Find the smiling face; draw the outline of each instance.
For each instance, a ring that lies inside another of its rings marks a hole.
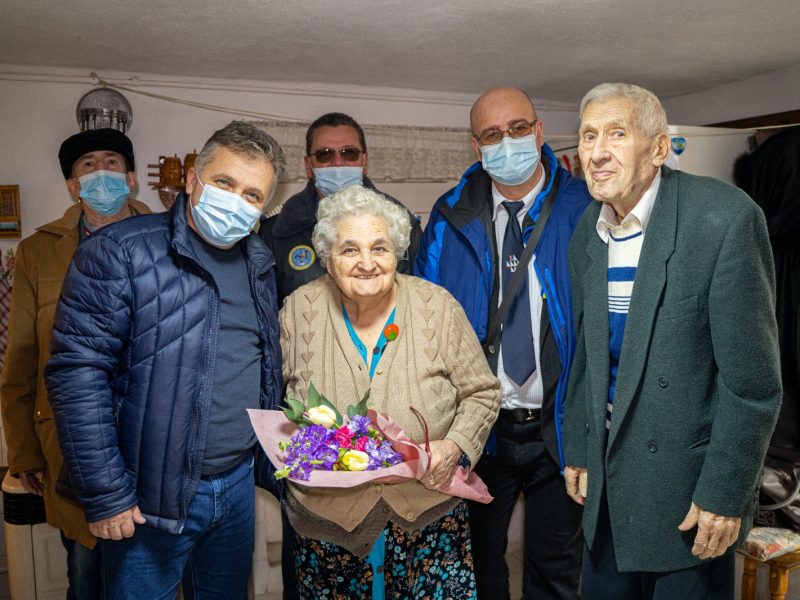
[[[582,116],[579,132],[579,152],[581,163],[591,195],[597,200],[611,204],[617,214],[624,218],[638,202],[651,183],[657,171],[666,159],[669,148],[669,137],[664,133],[648,136],[642,129],[638,121],[634,101],[624,97],[614,97],[604,100],[593,101],[586,106]]]
[[[327,269],[346,298],[358,302],[362,300],[379,300],[393,289],[397,260],[389,233],[388,223],[382,217],[347,215],[338,220],[336,241],[331,249],[331,255],[327,262]]]

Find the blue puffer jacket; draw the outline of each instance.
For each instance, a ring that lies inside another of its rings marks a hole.
[[[97,231],[79,246],[68,272],[57,309],[52,344],[52,356],[44,373],[71,485],[90,522],[110,517],[138,504],[149,525],[177,534],[181,531],[201,474],[206,441],[219,315],[219,295],[211,276],[198,265],[186,219],[186,196],[180,196],[170,212],[130,218]],[[281,400],[281,357],[272,254],[256,234],[250,235],[242,241],[258,317],[262,358],[260,407],[276,408]]]
[[[480,341],[485,342],[489,322],[497,307],[499,277],[496,269],[497,255],[492,217],[491,179],[478,162],[465,172],[457,186],[444,194],[436,202],[425,230],[413,273],[448,289],[461,303]],[[541,151],[547,179],[523,222],[523,238],[526,244],[545,200],[557,183],[555,203],[536,249],[534,265],[541,287],[558,353],[561,369],[555,375],[557,381],[552,413],[545,398],[543,426],[553,425],[558,457],[563,466],[563,453],[561,441],[564,401],[571,363],[575,348],[568,259],[568,247],[574,229],[591,198],[584,182],[573,178],[568,172],[558,166],[552,150],[545,144]],[[492,435],[486,446],[486,451],[493,454],[494,440]],[[491,366],[496,373],[497,354],[488,357]]]

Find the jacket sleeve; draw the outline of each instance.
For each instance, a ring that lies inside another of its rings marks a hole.
[[[113,394],[111,382],[116,375],[120,355],[130,336],[132,298],[127,255],[115,241],[101,234],[94,235],[80,245],[67,274],[56,313],[51,348],[52,356],[45,369],[45,378],[71,485],[85,509],[88,522],[95,522],[115,515],[138,504],[133,482],[127,471],[119,449],[116,422],[117,411],[122,410],[123,399]]]
[[[46,461],[36,431],[34,418],[39,377],[39,345],[37,333],[37,294],[34,281],[23,241],[19,246],[16,255],[16,265],[12,293],[7,345],[0,389],[0,398],[2,402],[2,416],[8,451],[8,464],[11,474],[16,475],[22,472],[46,469]]]
[[[445,438],[453,440],[468,456],[472,465],[477,464],[489,434],[499,412],[502,394],[499,381],[491,371],[472,327],[459,303],[448,294],[449,302],[444,308],[450,315],[447,337],[441,336],[448,341],[442,356],[449,371],[451,384],[455,387],[457,407],[454,420]]]
[[[717,406],[703,466],[693,494],[693,501],[703,509],[722,515],[738,516],[746,513],[754,493],[768,443],[777,417],[782,395],[775,303],[775,286],[773,262],[765,219],[760,209],[748,199],[746,207],[731,219],[714,270],[709,293],[708,310],[714,359],[717,366],[716,385]]]
[[[412,221],[412,226],[410,234],[410,241],[408,251],[408,264],[412,272],[418,253],[423,234],[419,219],[415,215],[411,214],[410,217]]]
[[[582,276],[575,267],[579,259],[573,258],[573,254],[580,255],[574,248],[579,238],[574,238],[570,250],[570,276],[572,292],[573,319],[576,337],[576,346],[571,367],[564,407],[563,436],[563,443],[565,466],[587,467],[588,428],[586,388],[585,384],[587,365],[587,359],[583,318]]]
[[[427,225],[421,237],[416,256],[413,265],[413,274],[418,277],[422,278],[437,284],[441,284],[438,269],[440,253],[442,230],[445,223],[437,207],[438,206],[434,206]]]

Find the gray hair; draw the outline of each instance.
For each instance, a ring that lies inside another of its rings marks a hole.
[[[236,154],[242,155],[252,160],[262,158],[271,164],[275,174],[265,207],[274,196],[278,182],[283,175],[285,167],[285,156],[283,150],[275,139],[257,126],[244,121],[234,121],[217,131],[209,138],[196,158],[194,166],[198,173],[213,159],[217,151],[223,147]]]
[[[337,228],[339,220],[347,216],[370,216],[383,218],[388,226],[388,234],[394,246],[394,252],[399,257],[405,253],[410,243],[411,224],[409,214],[405,209],[376,191],[357,185],[345,188],[328,197],[321,199],[317,213],[317,223],[312,234],[312,242],[320,260],[324,263],[330,258],[333,246],[337,240]]]
[[[645,135],[652,137],[662,133],[667,133],[668,122],[666,113],[658,98],[650,91],[637,85],[620,83],[603,83],[594,87],[586,93],[581,102],[579,116],[582,121],[585,109],[591,102],[600,101],[616,98],[627,98],[633,100],[638,125]]]

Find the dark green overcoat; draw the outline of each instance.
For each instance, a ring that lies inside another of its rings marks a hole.
[[[713,513],[743,517],[742,536],[746,536],[756,501],[755,492],[762,462],[781,399],[773,262],[763,213],[742,190],[711,178],[699,177],[662,167],[662,178],[645,235],[628,314],[616,386],[611,430],[606,432],[605,423],[609,383],[609,337],[607,287],[608,249],[595,230],[601,203],[590,204],[574,233],[570,253],[577,344],[565,410],[565,464],[588,468],[588,490],[583,523],[586,543],[594,543],[601,493],[605,487],[619,571],[673,571],[699,563],[690,553],[696,530],[681,534],[678,527],[693,502]]]

